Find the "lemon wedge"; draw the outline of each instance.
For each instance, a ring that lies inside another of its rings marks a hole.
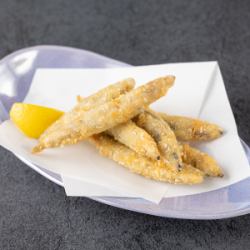
[[[40,135],[54,122],[63,115],[63,112],[58,110],[41,106],[31,104],[19,103],[14,103],[10,111],[10,118],[17,127],[27,136],[33,138],[39,138]]]

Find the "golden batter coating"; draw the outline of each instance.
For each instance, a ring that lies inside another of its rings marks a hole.
[[[75,110],[82,110],[87,111],[102,104],[120,96],[121,95],[126,93],[133,89],[135,85],[135,80],[132,78],[128,78],[113,84],[112,84],[102,89],[90,96],[86,98],[83,98],[79,96],[77,97],[78,103],[74,109]]]
[[[32,151],[34,153],[38,152],[42,150],[47,147],[57,147],[68,144],[75,144],[83,139],[79,131],[75,127],[72,123],[78,121],[80,116],[82,116],[82,113],[101,104],[102,104],[120,96],[121,95],[134,88],[135,84],[135,80],[132,78],[127,78],[116,83],[108,86],[102,89],[90,96],[83,99],[79,96],[77,97],[78,103],[70,112],[66,113],[59,119],[50,126],[40,137],[38,146],[34,147]],[[56,137],[58,139],[56,142]],[[50,134],[52,137],[51,139]],[[51,146],[44,146],[49,145]]]
[[[206,175],[216,177],[223,177],[223,172],[219,165],[216,162],[212,157],[205,153],[188,145],[189,144],[182,144],[183,150],[183,161],[184,163],[189,164],[205,173]]]
[[[146,130],[154,139],[157,143],[160,152],[162,157],[162,160],[173,167],[175,169],[180,169],[182,166],[181,149],[178,142],[177,141],[175,135],[167,123],[160,118],[154,115],[154,113],[149,111],[147,111],[140,113],[135,119],[137,125]]]
[[[178,140],[185,141],[209,141],[215,139],[219,137],[223,134],[223,129],[218,126],[217,125],[200,120],[186,117],[178,116],[171,116],[164,113],[159,113],[162,118],[166,121],[174,132]]]
[[[130,121],[120,124],[106,131],[107,133],[108,134],[112,136],[118,141],[130,148],[139,154],[140,154],[155,160],[159,160],[160,158],[160,153],[158,149],[157,145],[153,138],[143,129],[137,126],[134,122],[130,120]],[[77,102],[81,102],[85,99],[81,96],[77,96]],[[112,98],[112,96],[110,100],[114,99]]]
[[[93,136],[89,139],[96,147],[101,155],[105,156],[115,161],[135,173],[143,176],[150,179],[177,184],[198,184],[202,182],[204,174],[200,171],[185,163],[181,171],[174,170],[169,166],[165,163],[161,161],[154,161],[146,157],[142,156],[106,135],[100,134]]]
[[[150,158],[155,160],[159,160],[160,158],[160,153],[157,147],[157,145],[153,138],[143,129],[137,126],[135,123],[130,120],[128,122],[120,124],[108,130],[108,134],[112,135],[116,140],[122,143],[136,152],[141,155],[143,155]]]
[[[62,119],[60,119],[53,124],[40,136],[38,145],[33,148],[33,153],[38,152],[46,148],[63,146],[69,144],[74,144],[81,140],[85,139],[90,136],[104,131],[129,120],[135,116],[144,108],[161,97],[165,95],[168,90],[174,83],[175,77],[171,76],[167,76],[165,77],[159,78],[135,89],[115,99],[87,111],[84,109],[74,109],[64,115]]]

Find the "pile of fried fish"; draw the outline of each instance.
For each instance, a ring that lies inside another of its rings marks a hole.
[[[172,183],[189,184],[197,184],[202,182],[205,176],[222,177],[223,173],[221,168],[211,156],[189,145],[188,142],[201,142],[213,140],[221,136],[223,131],[219,126],[204,121],[186,117],[169,115],[168,114],[156,112],[149,108],[149,105],[165,95],[173,85],[175,80],[175,76],[166,76],[154,80],[135,89],[135,80],[131,78],[126,79],[102,89],[96,93],[90,96],[85,98],[78,96],[77,99],[78,103],[72,110],[66,113],[50,126],[40,137],[38,141],[38,145],[33,148],[33,153],[37,153],[45,149],[55,147],[61,147],[65,145],[75,144],[84,140],[88,140],[99,150],[100,154],[113,160],[135,173],[154,180]]]

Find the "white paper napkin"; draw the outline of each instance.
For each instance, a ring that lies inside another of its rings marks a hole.
[[[69,110],[76,102],[75,97],[79,94],[86,96],[109,84],[128,77],[135,77],[138,86],[160,76],[171,74],[176,75],[176,83],[166,96],[152,106],[157,110],[177,114],[203,118],[221,125],[228,132],[221,138],[211,143],[202,144],[201,147],[207,152],[214,156],[224,169],[226,174],[223,179],[210,178],[200,185],[190,186],[161,183],[149,180],[134,174],[110,160],[99,156],[96,150],[86,142],[61,149],[51,149],[37,155],[31,155],[30,150],[36,142],[25,137],[9,122],[3,123],[0,127],[0,144],[15,153],[42,167],[62,175],[67,195],[84,196],[110,196],[141,197],[158,203],[163,196],[169,197],[199,193],[209,191],[229,185],[249,176],[250,172],[249,166],[238,137],[234,118],[227,97],[222,79],[216,62],[204,62],[202,63],[187,63],[108,69],[39,69],[35,76],[25,102],[43,105],[65,110]]]

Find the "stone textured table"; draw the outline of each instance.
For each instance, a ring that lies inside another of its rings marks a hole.
[[[105,1],[82,0],[76,1],[62,1],[2,0],[0,4],[0,58],[20,48],[41,44],[56,44],[88,49],[135,65],[174,62],[212,60],[219,61],[232,107],[238,124],[240,136],[250,145],[250,106],[249,102],[250,90],[250,1],[226,1],[222,0],[204,1],[148,1],[121,0]],[[36,173],[5,150],[0,147],[0,249],[137,249],[250,249],[250,215],[219,221],[196,221],[159,218],[118,209],[83,198],[67,198],[63,189]]]

